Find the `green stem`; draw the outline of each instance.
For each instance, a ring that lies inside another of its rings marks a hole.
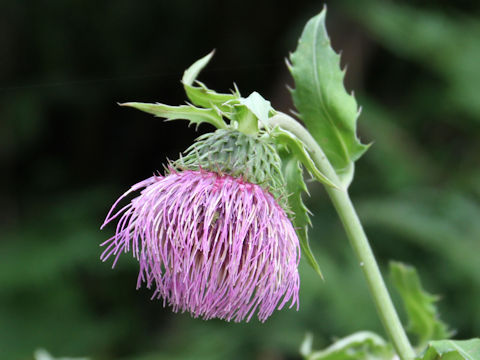
[[[324,186],[340,218],[352,246],[353,247],[365,276],[381,320],[401,360],[409,360],[414,358],[415,354],[401,323],[385,284],[373,253],[368,240],[346,189],[337,189],[330,186]],[[294,119],[283,113],[279,113],[268,121],[271,126],[277,125],[293,133],[305,143],[313,160],[321,172],[336,184],[340,184],[338,176],[318,144],[304,127]]]

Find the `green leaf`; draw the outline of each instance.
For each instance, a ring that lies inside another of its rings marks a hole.
[[[356,123],[359,112],[356,101],[353,96],[347,93],[343,84],[344,74],[340,67],[340,56],[332,49],[325,25],[326,8],[320,14],[314,17],[306,24],[295,52],[291,54],[289,68],[295,81],[295,88],[292,92],[294,103],[299,113],[300,118],[323,150],[345,186],[351,182],[354,170],[354,162],[367,150],[368,145],[361,144],[356,135]]]
[[[210,53],[198,60],[193,64],[186,70],[185,71],[182,78],[182,83],[186,85],[192,85],[198,76],[198,75],[201,71],[209,62],[213,56],[215,52],[215,50],[214,50],[210,52]]]
[[[259,128],[258,124],[258,120],[254,113],[251,112],[246,106],[242,105],[236,105],[233,110],[232,113],[227,115],[229,119],[238,124],[237,128],[240,132],[251,135],[257,134]]]
[[[310,156],[302,141],[289,131],[276,127],[271,131],[270,136],[275,139],[278,143],[283,145],[295,155],[298,160],[302,163],[309,172],[311,174],[319,181],[331,187],[340,188],[329,179],[318,169],[313,161]]]
[[[242,98],[239,100],[239,104],[244,105],[250,112],[254,114],[258,121],[259,121],[266,127],[267,121],[268,123],[269,114],[274,111],[272,107],[270,102],[265,99],[257,92],[253,92],[246,98]]]
[[[119,105],[132,107],[145,112],[155,115],[155,116],[164,118],[168,121],[173,120],[189,120],[191,124],[196,124],[197,128],[202,123],[209,123],[217,128],[225,129],[227,127],[221,115],[215,109],[206,109],[198,108],[192,105],[172,106],[158,103],[154,104],[135,102],[125,103]]]
[[[198,106],[208,108],[216,107],[226,114],[230,111],[233,104],[238,102],[240,95],[237,90],[234,94],[226,94],[218,93],[208,88],[202,83],[196,80],[200,72],[208,63],[214,55],[214,50],[204,57],[198,60],[187,69],[184,73],[182,80],[186,94],[192,103]],[[194,83],[199,86],[193,86]]]
[[[447,360],[480,360],[480,341],[479,337],[474,339],[466,340],[449,340],[431,341],[428,346],[425,352],[419,357],[416,359],[427,360],[438,360],[442,359]]]
[[[399,292],[402,298],[409,320],[408,330],[417,336],[418,344],[419,348],[425,346],[428,341],[448,338],[451,334],[446,325],[440,319],[435,303],[439,298],[428,293],[423,289],[418,275],[415,268],[398,262],[391,262],[390,267],[391,277],[396,288]]]
[[[369,360],[392,359],[394,355],[391,346],[381,337],[374,333],[366,331],[362,331],[338,340],[324,350],[313,352],[311,349],[312,340],[311,335],[307,335],[301,346],[301,355],[308,360]]]
[[[311,250],[308,239],[308,226],[311,226],[311,222],[309,216],[309,212],[302,200],[302,192],[309,192],[304,182],[301,164],[293,154],[284,150],[279,153],[282,159],[282,169],[287,184],[288,204],[294,216],[292,222],[296,230],[300,243],[302,254],[306,259],[309,264],[316,272],[323,280],[323,275],[317,262]]]

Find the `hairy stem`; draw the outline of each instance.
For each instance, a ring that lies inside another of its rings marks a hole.
[[[392,302],[366,235],[346,189],[337,189],[329,186],[325,186],[327,192],[334,205],[356,254],[368,284],[370,292],[373,298],[382,323],[392,342],[401,360],[409,360],[414,358],[415,354]],[[313,160],[321,172],[335,183],[340,184],[338,176],[318,144],[304,127],[294,119],[282,113],[278,113],[268,121],[271,126],[277,125],[293,133],[305,143]]]

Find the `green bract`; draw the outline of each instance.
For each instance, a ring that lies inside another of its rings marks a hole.
[[[218,108],[221,112],[226,113],[230,112],[233,104],[237,103],[240,98],[240,95],[238,91],[232,94],[226,94],[218,93],[208,88],[202,83],[197,80],[196,79],[201,70],[208,64],[214,54],[214,51],[198,60],[185,71],[182,80],[187,96],[193,104],[206,108]]]
[[[314,176],[317,180],[327,185],[338,188],[339,187],[329,179],[317,168],[304,144],[300,139],[290,132],[279,127],[275,127],[270,133],[270,135],[278,144],[286,146],[284,147],[292,152],[295,158],[303,164],[310,174]]]
[[[289,68],[295,81],[295,87],[292,94],[299,116],[322,149],[345,187],[351,182],[354,170],[354,162],[368,149],[367,145],[361,144],[356,135],[356,123],[359,112],[355,99],[352,95],[348,94],[343,85],[344,72],[340,67],[340,56],[332,49],[325,25],[326,9],[313,18],[306,24],[295,52],[291,54]]]
[[[282,159],[283,173],[286,180],[288,195],[288,204],[293,214],[292,221],[296,229],[296,232],[300,242],[302,253],[311,267],[316,271],[319,276],[323,279],[323,275],[310,247],[308,237],[308,228],[311,224],[309,212],[302,199],[302,194],[308,191],[303,178],[303,172],[301,164],[293,153],[292,153],[285,150],[279,153]]]
[[[194,170],[204,169],[210,171],[228,174],[234,177],[242,178],[246,181],[260,185],[270,192],[274,196],[284,209],[288,211],[286,185],[281,169],[282,164],[274,143],[266,136],[252,136],[233,129],[219,129],[214,132],[206,133],[198,138],[173,165],[176,168]]]
[[[220,113],[214,109],[210,109],[198,108],[192,105],[172,106],[156,103],[158,104],[154,104],[135,102],[128,102],[120,105],[132,107],[137,109],[154,115],[158,117],[165,118],[167,121],[172,120],[189,120],[191,125],[192,124],[200,125],[202,123],[209,123],[218,128],[225,128],[227,127]]]

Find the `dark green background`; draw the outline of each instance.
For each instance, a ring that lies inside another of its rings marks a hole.
[[[45,348],[57,356],[89,356],[94,359],[298,359],[298,348],[306,331],[315,334],[315,349],[327,345],[331,339],[365,328],[382,332],[363,279],[343,231],[321,186],[310,182],[311,197],[306,201],[314,214],[311,241],[327,280],[323,284],[303,262],[301,266],[301,309],[276,312],[264,325],[257,322],[239,324],[191,319],[188,314],[175,314],[150,298],[150,290],[135,290],[137,267],[134,260],[125,255],[115,272],[99,261],[99,244],[113,232],[113,226],[100,233],[99,227],[112,202],[132,184],[147,177],[189,145],[197,134],[183,122],[166,123],[145,114],[116,106],[116,102],[139,101],[179,104],[186,100],[179,81],[185,68],[215,47],[218,53],[200,78],[212,88],[227,92],[235,81],[244,96],[256,89],[282,112],[293,108],[285,84],[293,85],[283,60],[295,46],[304,23],[323,8],[318,1],[292,1],[286,6],[277,1],[64,1],[1,1],[0,18],[0,359],[31,359],[35,348]],[[461,339],[480,335],[480,19],[477,1],[439,1],[399,2],[379,1],[339,1],[329,4],[328,25],[335,49],[343,51],[343,63],[348,64],[347,89],[353,89],[363,109],[358,132],[364,142],[374,141],[370,151],[359,161],[351,193],[384,270],[390,258],[416,265],[427,289],[442,296],[439,306],[442,315]],[[199,132],[212,130],[204,124]]]

